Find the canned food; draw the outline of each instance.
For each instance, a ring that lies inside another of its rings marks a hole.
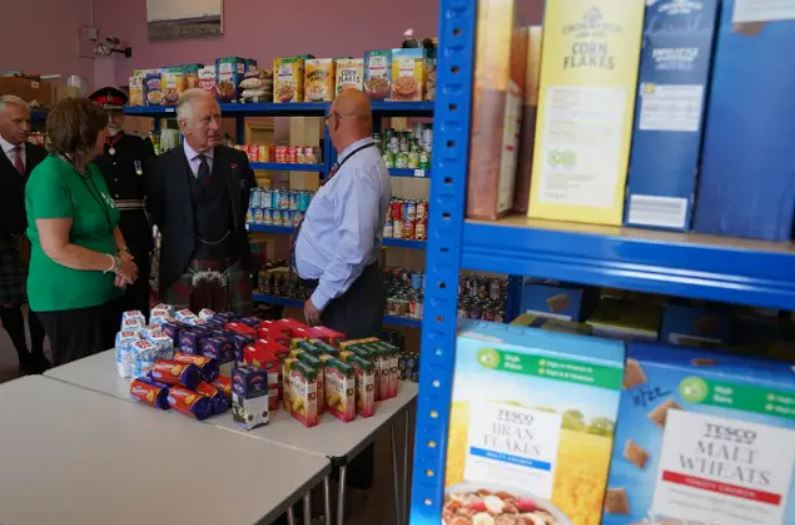
[[[399,169],[406,169],[408,166],[408,153],[401,152],[396,155],[395,167]]]
[[[249,145],[247,149],[247,151],[250,162],[258,162],[259,160],[259,146],[255,145]]]
[[[254,224],[255,222],[255,209],[251,207],[249,207],[247,211],[246,219],[246,223],[249,224]]]
[[[406,219],[403,221],[402,238],[407,239],[414,239],[415,230],[414,225],[415,221],[410,220]]]
[[[419,169],[428,170],[430,166],[430,156],[427,151],[424,150],[419,153]]]
[[[299,202],[298,204],[299,196],[299,192],[295,191],[291,191],[289,195],[289,208],[292,210],[298,210],[299,208]]]
[[[279,208],[283,210],[290,210],[290,190],[281,190],[280,195]]]
[[[406,201],[404,207],[404,213],[403,218],[409,221],[415,221],[417,217],[416,214],[416,203],[413,201]]]
[[[401,201],[397,200],[393,200],[390,205],[392,211],[391,216],[392,220],[401,220],[403,217],[403,205]]]
[[[268,147],[264,145],[260,145],[259,148],[259,154],[258,152],[260,162],[269,162],[269,156],[268,152],[269,148]]]
[[[384,224],[383,237],[386,238],[392,238],[393,236],[393,224],[392,220],[387,219]]]
[[[311,201],[312,195],[310,192],[301,192],[299,196],[299,210],[303,212],[307,211]]]
[[[416,290],[420,290],[423,288],[424,274],[419,272],[411,273],[411,287]]]
[[[294,211],[293,212],[293,226],[296,227],[300,224],[304,217],[304,215],[301,211],[297,210],[296,210]]]
[[[272,200],[271,205],[270,207],[274,209],[279,209],[280,207],[280,198],[281,200],[280,190],[276,189],[272,189],[271,192]]]
[[[273,209],[267,208],[262,210],[263,212],[263,224],[268,225],[272,225],[273,223],[273,217],[272,213]]]
[[[261,194],[258,188],[252,188],[249,195],[249,208],[257,208],[261,207]]]
[[[293,219],[293,213],[291,210],[287,209],[282,209],[284,210],[281,210],[282,221],[282,225],[286,227],[289,227],[293,225],[292,221]]]
[[[390,169],[395,167],[395,157],[394,153],[387,151],[385,151],[382,156],[386,167]]]
[[[419,222],[427,219],[428,206],[426,201],[418,201],[416,204],[416,218]]]
[[[298,155],[297,147],[295,146],[289,146],[287,152],[287,163],[291,163],[294,164],[298,162]]]
[[[422,241],[427,240],[427,230],[426,223],[423,219],[422,221],[416,221],[414,235],[415,240],[420,240]]]
[[[272,212],[272,224],[275,226],[281,226],[283,225],[282,218],[282,211],[279,209],[273,209]]]
[[[260,193],[261,207],[267,209],[272,209],[272,200],[273,198],[271,190],[263,188]]]
[[[393,222],[393,238],[400,239],[402,238],[403,228],[402,220],[400,219],[394,219]]]
[[[304,147],[304,154],[306,163],[318,163],[318,157],[316,148],[311,146]]]
[[[410,169],[418,169],[419,165],[420,156],[418,151],[412,151],[408,153],[407,167]]]
[[[264,222],[263,209],[259,208],[257,208],[254,215],[254,220],[255,224],[261,225],[265,223]]]

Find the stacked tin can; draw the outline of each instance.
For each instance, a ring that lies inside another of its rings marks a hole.
[[[428,200],[410,200],[397,198],[393,198],[390,203],[384,225],[383,238],[391,238],[413,240],[427,240]]]
[[[321,162],[320,148],[316,146],[309,146],[301,145],[297,146],[277,145],[237,144],[235,148],[246,153],[250,162],[271,162],[287,164],[315,164]]]
[[[270,189],[257,187],[251,190],[247,219],[247,224],[283,226],[297,226],[301,221],[310,203],[314,193],[309,191],[277,189]]]
[[[386,315],[416,319],[422,319],[423,303],[423,295],[425,275],[421,272],[414,272],[401,268],[388,268],[383,271],[387,294]]]
[[[288,262],[281,260],[269,262],[266,267],[259,272],[258,285],[258,291],[263,294],[294,299],[298,299],[303,300],[307,299],[313,290],[305,286],[302,281],[298,279],[294,272],[289,271]]]
[[[498,322],[505,322],[505,307],[507,295],[507,278],[488,277],[474,274],[462,274],[459,280],[458,307],[458,317]]]
[[[373,138],[380,150],[387,168],[416,169],[428,170],[430,168],[432,148],[432,126],[428,124],[417,123],[408,131],[390,129],[374,134]]]

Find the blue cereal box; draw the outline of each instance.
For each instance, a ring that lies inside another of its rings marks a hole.
[[[789,365],[724,354],[705,350],[686,349],[651,343],[631,343],[629,348],[603,523],[607,525],[628,525],[638,523],[671,523],[737,525],[792,525],[795,521],[795,488],[793,471],[795,455],[795,375]]]
[[[660,331],[660,341],[672,344],[704,348],[720,346],[729,342],[731,327],[731,321],[728,313],[716,308],[678,304],[667,304],[663,307],[662,320]]]
[[[466,321],[461,325],[457,340],[446,471],[445,524],[459,523],[456,517],[465,518],[475,500],[485,504],[493,521],[472,520],[468,523],[524,523],[582,525],[598,525],[606,486],[624,366],[624,346],[622,342],[493,323]],[[514,503],[508,506],[505,496],[484,499],[484,490],[489,494],[508,494]]]
[[[238,57],[225,57],[216,59],[216,89],[219,101],[224,102],[235,102],[239,97],[239,83],[243,80],[247,67],[245,59]]]
[[[584,300],[585,292],[583,288],[568,286],[555,283],[544,283],[528,280],[523,283],[520,302],[520,312],[569,321],[581,321],[585,315],[584,308]]]
[[[795,69],[792,64],[795,47],[795,10],[791,1],[772,3],[767,1],[725,0],[723,8],[715,55],[694,229],[699,232],[780,241],[791,239],[795,201],[795,165],[792,161],[795,131]]]
[[[625,224],[629,225],[679,230],[689,230],[693,211],[702,135],[702,126],[707,97],[713,42],[718,13],[719,0],[647,0],[641,56],[638,93],[628,182]]]

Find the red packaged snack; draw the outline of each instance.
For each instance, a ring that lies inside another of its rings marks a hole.
[[[291,336],[276,326],[262,326],[262,325],[257,328],[257,338],[275,342],[289,347]]]
[[[169,389],[168,385],[155,382],[148,378],[142,377],[132,381],[130,385],[130,396],[144,403],[156,408],[169,409],[168,395]]]
[[[201,420],[205,419],[213,415],[213,403],[211,399],[193,390],[180,386],[176,385],[169,388],[167,399],[170,407],[188,416]]]
[[[320,339],[322,341],[328,344],[336,347],[342,341],[346,338],[345,334],[329,328],[321,326],[317,326],[315,327],[311,327],[309,331],[312,338]]]
[[[227,323],[224,328],[229,331],[242,335],[249,335],[253,337],[256,336],[256,330],[253,328],[243,323],[235,322],[233,323]]]
[[[212,400],[214,414],[220,414],[226,411],[231,406],[231,400],[220,391],[217,387],[210,383],[202,381],[199,384],[196,389],[197,392]]]
[[[175,363],[196,365],[200,370],[202,380],[211,382],[217,378],[219,374],[218,362],[212,358],[196,355],[179,352],[175,352],[173,360]]]
[[[294,319],[285,318],[280,320],[276,321],[277,326],[281,327],[285,331],[289,331],[293,336],[295,330],[301,330],[306,331],[310,329],[309,326]]]
[[[220,376],[210,383],[220,390],[224,396],[231,399],[232,391],[232,384],[231,377]]]
[[[153,368],[150,373],[151,378],[157,382],[172,385],[181,385],[193,390],[201,380],[201,370],[194,364],[187,364],[164,360],[157,360]]]

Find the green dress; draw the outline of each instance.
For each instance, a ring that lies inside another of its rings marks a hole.
[[[81,175],[67,160],[55,155],[50,155],[35,168],[31,174],[25,190],[25,200],[28,223],[27,233],[32,245],[27,287],[29,303],[32,310],[45,312],[77,309],[101,305],[119,297],[120,290],[114,286],[114,275],[110,273],[70,269],[56,262],[46,255],[42,249],[36,219],[70,218],[73,222],[70,232],[71,243],[99,252],[115,255],[116,249],[113,232],[119,221],[119,211],[115,207],[103,177],[98,168],[92,164],[87,167],[86,175]]]

